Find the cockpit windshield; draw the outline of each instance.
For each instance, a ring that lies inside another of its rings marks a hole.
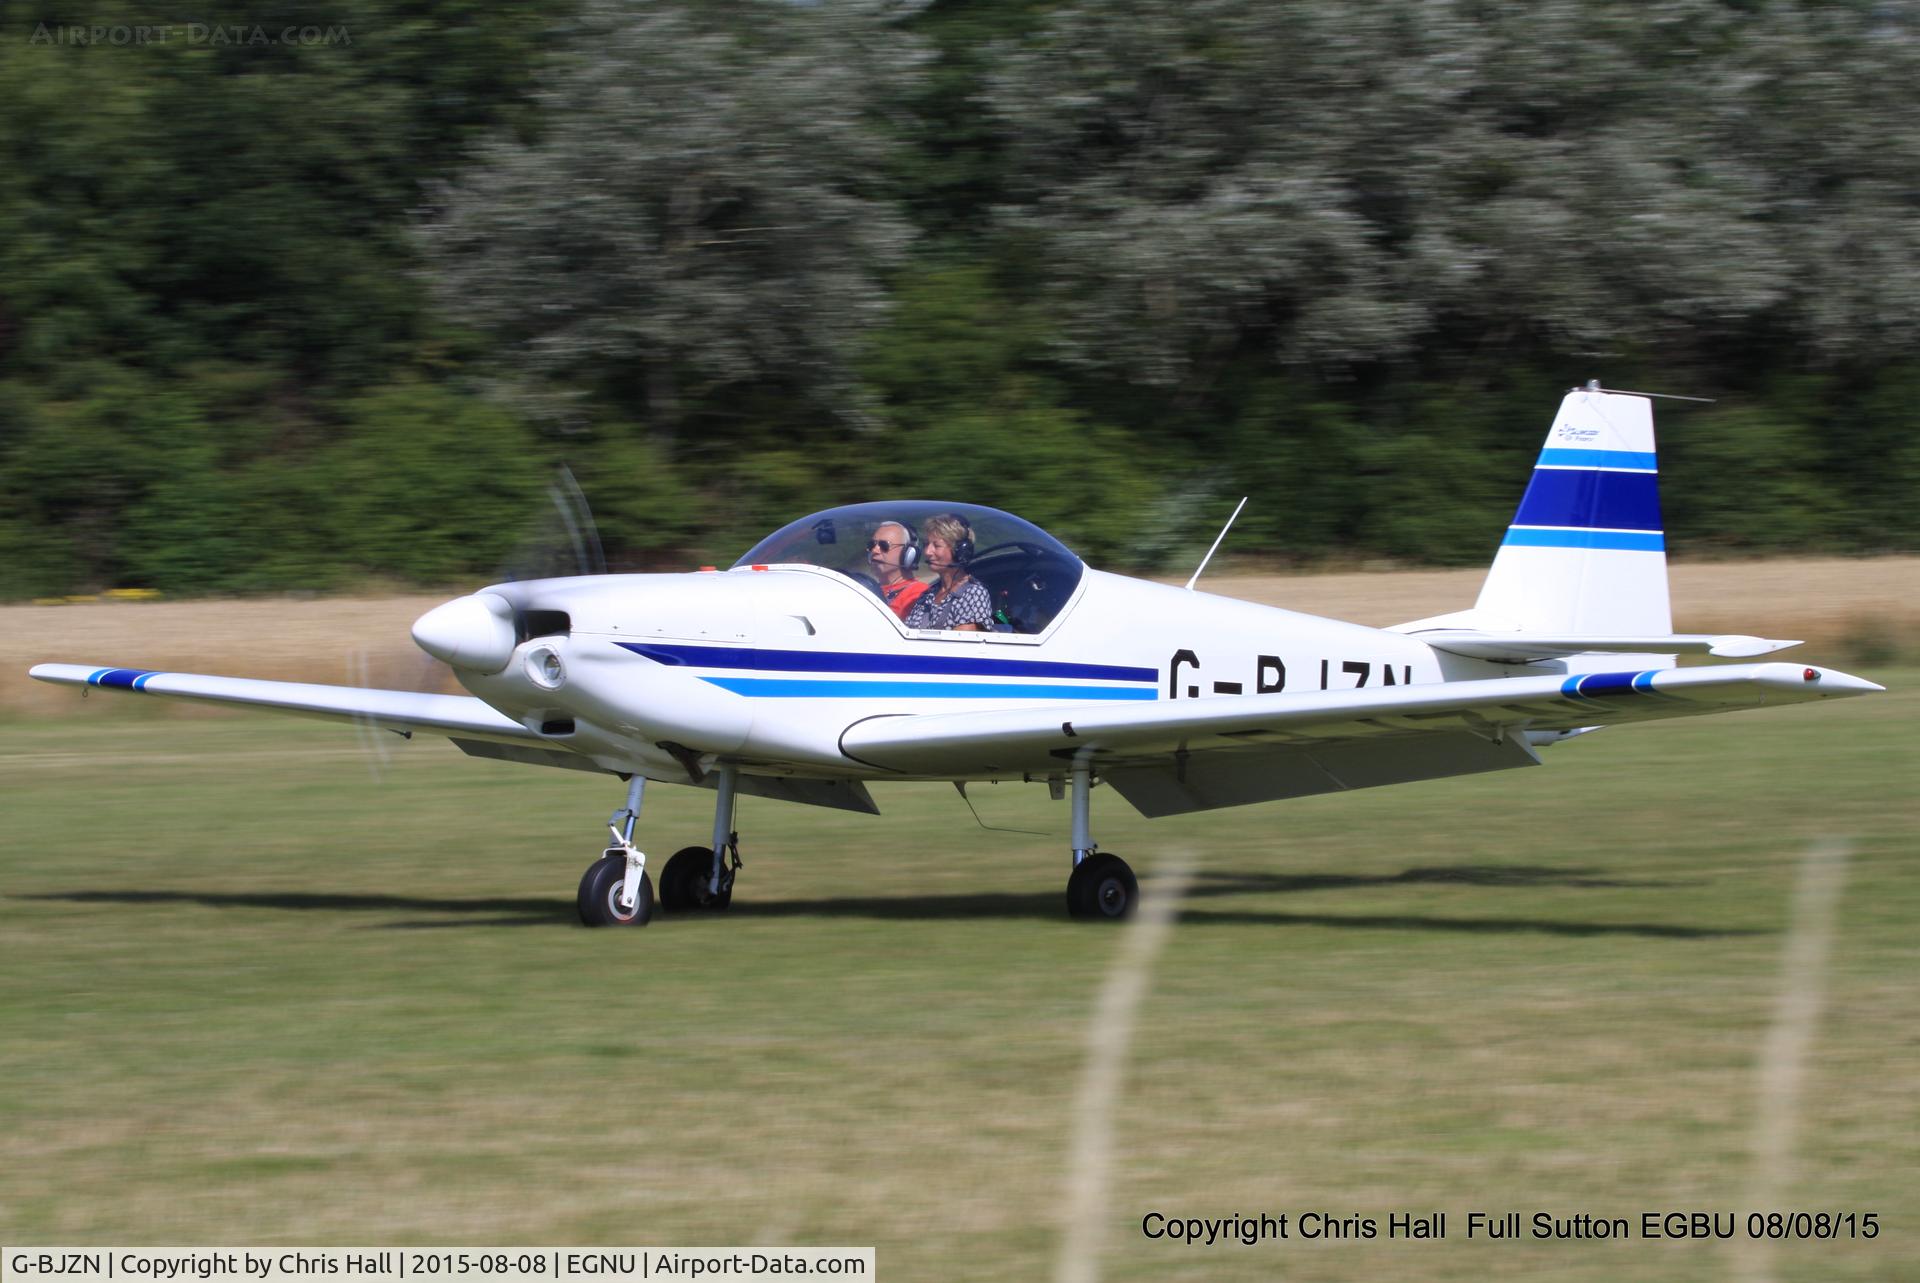
[[[815,513],[781,528],[752,548],[735,566],[804,564],[836,571],[885,599],[913,627],[945,627],[910,612],[900,599],[932,595],[918,585],[938,586],[938,568],[950,562],[958,565],[960,581],[970,578],[986,589],[983,630],[1034,635],[1044,630],[1071,597],[1084,572],[1084,564],[1062,543],[1036,526],[1006,512],[977,505],[909,499],[851,505]]]

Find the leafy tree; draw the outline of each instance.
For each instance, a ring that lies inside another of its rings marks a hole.
[[[588,386],[637,411],[650,427],[670,429],[747,388],[772,386],[849,416],[859,407],[848,365],[854,340],[885,313],[880,274],[911,240],[911,228],[877,188],[891,146],[868,117],[891,81],[913,70],[918,49],[878,1],[815,7],[760,4],[714,6],[586,4],[578,20],[570,56],[543,94],[544,127],[537,141],[498,140],[485,147],[424,228],[442,300],[493,333],[525,374]]]
[[[1283,22],[1261,0],[1107,0],[1061,6],[1042,35],[1005,55],[988,100],[1013,140],[1008,223],[1043,243],[1050,302],[1068,318],[1062,348],[1071,359],[1155,383],[1195,386],[1254,342],[1285,366],[1331,373],[1483,339],[1565,352],[1616,350],[1633,340],[1697,351],[1703,337],[1783,328],[1832,353],[1892,352],[1919,296],[1905,269],[1920,228],[1910,177],[1917,167],[1914,97],[1920,47],[1905,13],[1867,6],[1570,0],[1499,8],[1460,3],[1288,4]]]

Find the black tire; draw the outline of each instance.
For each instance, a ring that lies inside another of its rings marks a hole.
[[[663,867],[660,883],[660,909],[670,913],[725,910],[730,904],[732,887],[730,876],[718,896],[707,893],[712,871],[713,851],[705,846],[691,846],[676,852]]]
[[[1086,858],[1072,871],[1067,890],[1068,913],[1075,919],[1097,921],[1117,921],[1131,917],[1137,908],[1139,897],[1137,879],[1124,860],[1108,853],[1097,853]]]
[[[623,913],[618,903],[618,896],[626,873],[626,861],[622,855],[604,856],[588,868],[578,885],[577,906],[582,923],[589,927],[616,926],[646,926],[650,919],[655,902],[650,877],[643,872],[639,884],[637,902],[632,913]]]

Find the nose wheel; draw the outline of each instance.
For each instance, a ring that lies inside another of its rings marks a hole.
[[[627,860],[624,853],[615,851],[605,855],[586,870],[578,887],[577,905],[581,921],[588,927],[613,926],[645,926],[650,921],[654,905],[654,895],[650,879],[643,870],[639,876],[637,888],[631,905],[622,904],[622,895],[626,884]]]
[[[653,915],[653,888],[645,870],[646,857],[631,841],[642,805],[645,778],[637,773],[630,777],[626,807],[613,813],[608,825],[613,841],[583,875],[577,891],[577,909],[582,923],[589,927],[616,926],[645,926]]]

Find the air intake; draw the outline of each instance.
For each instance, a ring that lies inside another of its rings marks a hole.
[[[571,625],[569,612],[554,610],[525,610],[517,613],[517,640],[521,642],[537,637],[569,635]]]

